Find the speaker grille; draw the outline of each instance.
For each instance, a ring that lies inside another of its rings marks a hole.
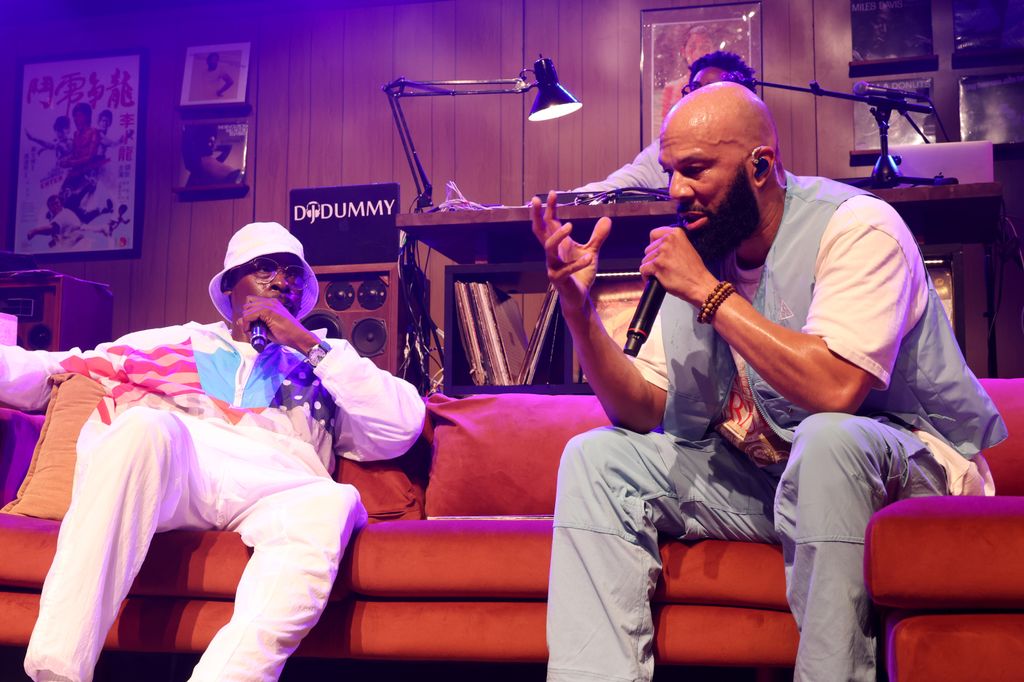
[[[326,336],[330,337],[344,339],[344,332],[338,319],[334,314],[326,311],[317,311],[315,310],[303,319],[302,323],[305,328],[311,331],[323,329],[327,330]]]
[[[378,277],[363,282],[360,286],[358,292],[358,300],[361,306],[367,310],[375,310],[383,306],[387,298],[387,285]]]
[[[356,297],[355,292],[351,283],[347,281],[334,281],[327,285],[324,295],[325,302],[331,310],[340,311],[348,310],[353,304]]]
[[[29,350],[48,350],[53,342],[53,331],[46,324],[36,324],[30,328],[26,338],[26,342]]]
[[[360,355],[366,357],[376,356],[382,353],[387,343],[387,330],[383,321],[375,318],[366,318],[359,321],[353,328],[351,342],[353,346]]]

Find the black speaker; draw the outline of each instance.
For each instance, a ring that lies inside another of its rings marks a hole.
[[[319,296],[316,306],[301,322],[310,330],[327,329],[327,336],[347,340],[361,356],[370,358],[379,367],[397,375],[400,364],[400,354],[408,318],[408,310],[402,294],[397,263],[376,264],[329,265],[313,267],[319,282]]]
[[[17,344],[29,350],[61,351],[77,347],[85,350],[111,340],[112,316],[112,295],[107,285],[82,280],[55,272],[33,271],[0,273],[0,311],[18,317]]]

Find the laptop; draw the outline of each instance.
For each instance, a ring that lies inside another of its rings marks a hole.
[[[939,175],[949,178],[957,178],[960,184],[977,183],[989,183],[994,181],[993,160],[993,144],[989,141],[972,141],[925,144],[903,145],[890,145],[890,155],[903,159],[898,166],[901,176],[929,178]]]

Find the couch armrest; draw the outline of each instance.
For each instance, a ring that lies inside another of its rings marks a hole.
[[[1024,497],[937,497],[903,500],[876,512],[868,525],[865,541],[865,582],[872,599],[881,606],[909,609],[1012,609],[1024,606]]]
[[[26,474],[45,419],[44,415],[32,415],[13,409],[0,407],[0,508],[16,497],[19,488]]]

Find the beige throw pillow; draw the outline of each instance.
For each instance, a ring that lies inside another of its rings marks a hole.
[[[61,374],[50,377],[52,390],[42,430],[25,478],[21,485],[16,499],[5,506],[0,511],[44,519],[61,520],[66,512],[70,503],[73,478],[77,455],[76,444],[82,427],[99,402],[106,394],[102,386],[91,378],[78,374]]]

